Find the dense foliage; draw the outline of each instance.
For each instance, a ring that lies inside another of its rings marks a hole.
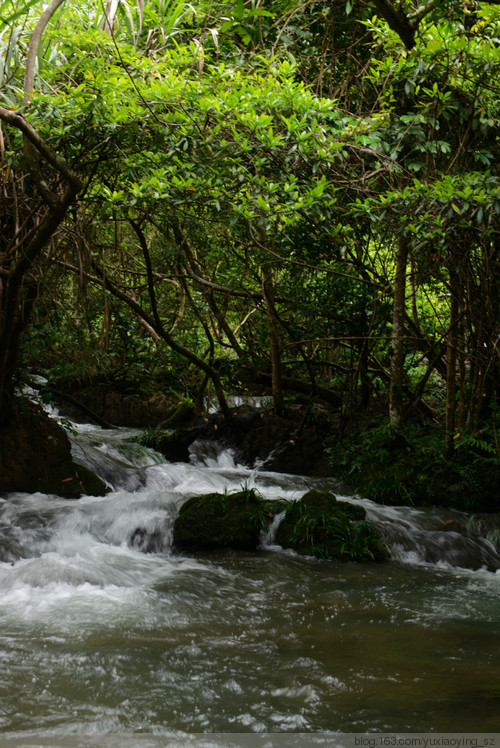
[[[107,6],[53,2],[43,15],[40,3],[5,0],[0,5],[0,285],[0,403],[2,423],[11,416],[11,392],[21,372],[38,365],[54,380],[107,381],[132,391],[137,386],[188,394],[200,406],[208,392],[229,418],[226,394],[271,391],[276,414],[287,414],[293,393],[326,405],[342,438],[356,426],[379,425],[400,432],[426,421],[441,429],[432,449],[459,471],[466,440],[489,464],[500,456],[497,403],[500,393],[500,214],[499,133],[500,9],[497,4],[441,2],[298,2],[294,0],[131,4],[123,0]],[[464,469],[472,474],[485,467],[466,459]]]

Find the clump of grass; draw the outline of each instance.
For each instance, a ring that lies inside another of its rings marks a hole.
[[[284,547],[290,547],[305,555],[309,555],[318,558],[339,561],[356,561],[379,560],[386,558],[385,544],[374,525],[365,519],[365,513],[363,509],[347,502],[339,502],[333,494],[311,490],[289,507],[277,533],[277,542]]]

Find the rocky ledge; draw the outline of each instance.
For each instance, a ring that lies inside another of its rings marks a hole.
[[[88,469],[73,462],[71,455],[71,446],[65,431],[43,411],[40,406],[28,400],[17,401],[16,413],[7,424],[0,429],[0,493],[17,492],[54,494],[66,498],[77,498],[83,495],[105,495],[109,490],[105,483]]]

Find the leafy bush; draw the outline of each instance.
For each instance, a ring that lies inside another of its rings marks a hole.
[[[328,447],[330,462],[335,466],[337,476],[353,485],[363,496],[385,504],[430,505],[445,505],[465,510],[498,510],[500,502],[499,484],[500,476],[500,464],[492,435],[483,432],[482,437],[464,433],[457,434],[453,455],[446,454],[444,447],[444,432],[440,429],[425,429],[413,428],[403,432],[384,425],[372,428],[352,436],[346,443]]]

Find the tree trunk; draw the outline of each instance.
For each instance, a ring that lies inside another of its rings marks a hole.
[[[0,231],[2,235],[0,243],[0,425],[8,421],[10,414],[10,391],[18,360],[21,336],[28,324],[42,285],[44,266],[48,261],[44,254],[45,248],[63,220],[69,207],[83,187],[81,180],[62,158],[56,154],[31,125],[24,115],[19,115],[13,110],[0,107],[0,121],[22,132],[25,166],[12,169],[22,185],[23,175],[21,169],[27,167],[34,186],[34,195],[27,203],[22,216],[18,214],[17,188],[13,176],[9,181],[5,180],[5,189],[11,188],[11,194],[5,195],[14,207],[14,214],[0,216]],[[31,100],[34,84],[35,69],[39,47],[46,26],[64,0],[52,0],[51,4],[45,9],[32,33],[27,55],[24,86],[24,104],[28,105]],[[53,188],[49,185],[46,173],[42,176],[41,163],[52,168],[55,173]],[[5,146],[2,134],[0,164],[5,159]]]
[[[403,427],[403,380],[405,349],[404,342],[404,333],[406,309],[405,301],[406,295],[406,272],[408,256],[408,240],[402,234],[399,238],[396,265],[396,273],[394,285],[393,307],[391,373],[389,399],[389,420],[392,427],[399,429]]]
[[[266,264],[263,268],[263,273],[262,288],[269,328],[271,362],[272,382],[271,387],[275,413],[279,416],[283,414],[283,393],[281,363],[281,354],[274,307],[274,290],[270,266]]]
[[[446,362],[447,366],[446,385],[445,422],[445,452],[448,457],[452,455],[454,447],[455,426],[456,408],[456,377],[457,355],[458,331],[458,316],[459,302],[457,292],[457,282],[455,277],[452,281],[451,275],[454,271],[450,271],[450,286],[451,290],[449,330],[447,337]]]

